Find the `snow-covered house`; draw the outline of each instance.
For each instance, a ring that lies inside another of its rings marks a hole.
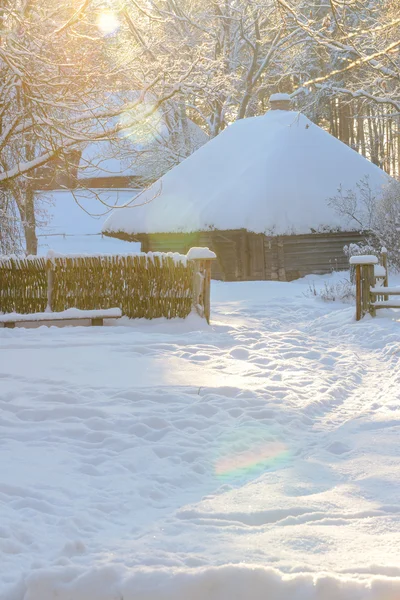
[[[64,164],[60,162],[50,165],[39,173],[36,196],[38,207],[45,217],[38,220],[39,253],[45,253],[50,247],[64,253],[77,252],[128,252],[140,249],[140,244],[135,247],[120,240],[104,237],[101,233],[101,228],[110,208],[126,203],[150,183],[156,180],[175,164],[183,160],[187,154],[194,151],[207,141],[207,135],[194,123],[187,118],[184,123],[178,112],[173,110],[159,115],[139,131],[123,131],[118,139],[93,142],[72,153]]]
[[[375,165],[313,123],[301,113],[290,111],[290,97],[281,94],[271,97],[271,110],[262,116],[236,121],[153,184],[131,207],[112,212],[102,229],[106,235],[142,243],[142,250],[173,250],[185,252],[191,246],[206,245],[217,253],[214,277],[229,280],[272,279],[290,280],[309,273],[324,273],[347,266],[342,246],[360,240],[360,235],[351,224],[335,212],[328,200],[337,194],[339,188],[359,193],[358,185],[367,179],[372,190],[379,191],[388,179],[387,175]]]
[[[94,254],[98,253],[111,254],[122,254],[140,251],[140,244],[135,244],[102,235],[101,229],[109,211],[108,206],[116,206],[127,203],[135,190],[113,189],[104,189],[88,190],[82,189],[70,190],[52,190],[38,193],[36,197],[36,203],[38,211],[37,230],[39,255],[46,255],[50,249],[62,254]]]
[[[77,182],[79,187],[92,188],[114,188],[125,189],[133,187],[140,190],[157,180],[166,172],[196,150],[208,140],[206,133],[192,121],[186,117],[182,119],[180,114],[175,111],[168,113],[159,113],[154,119],[135,130],[122,131],[117,140],[106,140],[92,143],[83,148],[80,158],[77,173]]]
[[[207,134],[191,120],[178,112],[175,106],[169,111],[159,112],[150,120],[134,129],[122,130],[115,139],[106,139],[89,143],[68,153],[37,170],[35,188],[43,190],[86,188],[103,189],[142,189],[158,179],[166,172],[209,140]],[[110,120],[110,126],[124,125],[119,116]]]

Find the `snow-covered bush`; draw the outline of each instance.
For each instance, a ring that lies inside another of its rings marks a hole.
[[[359,231],[364,232],[369,232],[372,228],[378,198],[372,191],[368,176],[366,176],[357,184],[356,189],[344,190],[341,186],[334,197],[329,198],[328,203],[338,214],[346,218],[352,227],[356,226]]]
[[[378,257],[379,253],[376,248],[375,245],[367,241],[364,243],[356,244],[354,243],[344,246],[343,250],[345,255],[349,261],[352,256],[369,255],[374,255]],[[355,266],[350,264],[350,282],[354,284],[355,282]]]
[[[378,256],[378,253],[374,245],[366,241],[365,243],[355,244],[357,243],[352,243],[348,245],[344,246],[343,250],[346,257],[349,259],[353,256],[368,255],[374,255]]]
[[[387,247],[389,262],[394,269],[400,270],[400,181],[393,180],[385,187],[382,194],[378,196],[371,190],[368,179],[364,178],[357,186],[358,191],[350,190],[344,191],[340,189],[335,197],[330,198],[328,202],[339,215],[347,217],[350,226],[355,226],[362,232],[366,232],[366,244],[360,246],[360,252],[356,251],[356,245],[351,245],[347,251],[352,252],[349,256],[360,253],[373,254],[378,255],[382,246]]]
[[[377,237],[388,250],[388,256],[391,266],[400,271],[400,181],[394,181],[385,188],[382,198],[377,204],[373,222],[373,231]]]
[[[332,302],[336,301],[346,303],[353,303],[355,299],[355,287],[350,280],[344,279],[336,283],[324,282],[324,287],[317,289],[314,282],[310,284],[307,293],[305,294],[308,298],[313,296],[321,298],[324,302]]]

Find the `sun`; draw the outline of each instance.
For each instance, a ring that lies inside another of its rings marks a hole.
[[[111,34],[115,32],[120,26],[120,22],[117,15],[113,10],[109,9],[103,9],[100,13],[97,19],[97,25],[100,31],[105,35]]]

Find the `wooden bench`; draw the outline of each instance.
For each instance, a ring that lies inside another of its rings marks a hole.
[[[72,308],[61,312],[52,312],[25,314],[12,313],[0,315],[0,327],[9,328],[14,328],[18,323],[21,327],[25,324],[47,325],[51,324],[61,326],[70,323],[72,324],[77,321],[90,321],[90,326],[103,326],[105,319],[118,319],[122,317],[122,311],[118,308],[114,308],[102,310],[83,310]]]

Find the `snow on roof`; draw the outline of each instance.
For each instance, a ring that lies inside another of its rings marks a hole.
[[[244,228],[257,233],[270,232],[275,234],[296,233],[300,234],[324,228],[352,229],[327,203],[327,199],[337,194],[339,187],[356,190],[357,183],[367,176],[371,188],[379,190],[389,177],[375,165],[316,125],[303,115],[292,111],[269,111],[265,115],[236,121],[153,184],[140,198],[140,205],[113,212],[106,220],[102,231],[129,233],[188,232],[213,229],[224,230]]]
[[[50,248],[63,254],[78,253],[92,254],[97,253],[124,253],[140,250],[140,245],[100,235],[102,226],[106,218],[107,208],[102,202],[110,206],[120,205],[129,201],[134,190],[81,190],[69,191],[55,191],[38,193],[36,197],[39,210],[45,213],[45,224],[39,224],[38,228],[39,254],[44,256]]]
[[[86,146],[82,152],[78,172],[78,179],[99,178],[103,178],[113,176],[120,176],[131,177],[139,174],[137,166],[135,163],[135,156],[133,152],[130,160],[125,153],[123,155],[121,151],[113,142],[105,141],[94,142]]]
[[[107,178],[111,176],[128,177],[148,177],[153,180],[160,176],[174,164],[186,156],[186,143],[193,152],[208,140],[208,136],[199,126],[189,119],[187,121],[187,130],[183,131],[181,123],[175,123],[175,128],[171,135],[162,115],[157,115],[151,122],[143,126],[141,131],[122,131],[117,141],[105,140],[89,143],[82,152],[78,170],[78,179]]]

